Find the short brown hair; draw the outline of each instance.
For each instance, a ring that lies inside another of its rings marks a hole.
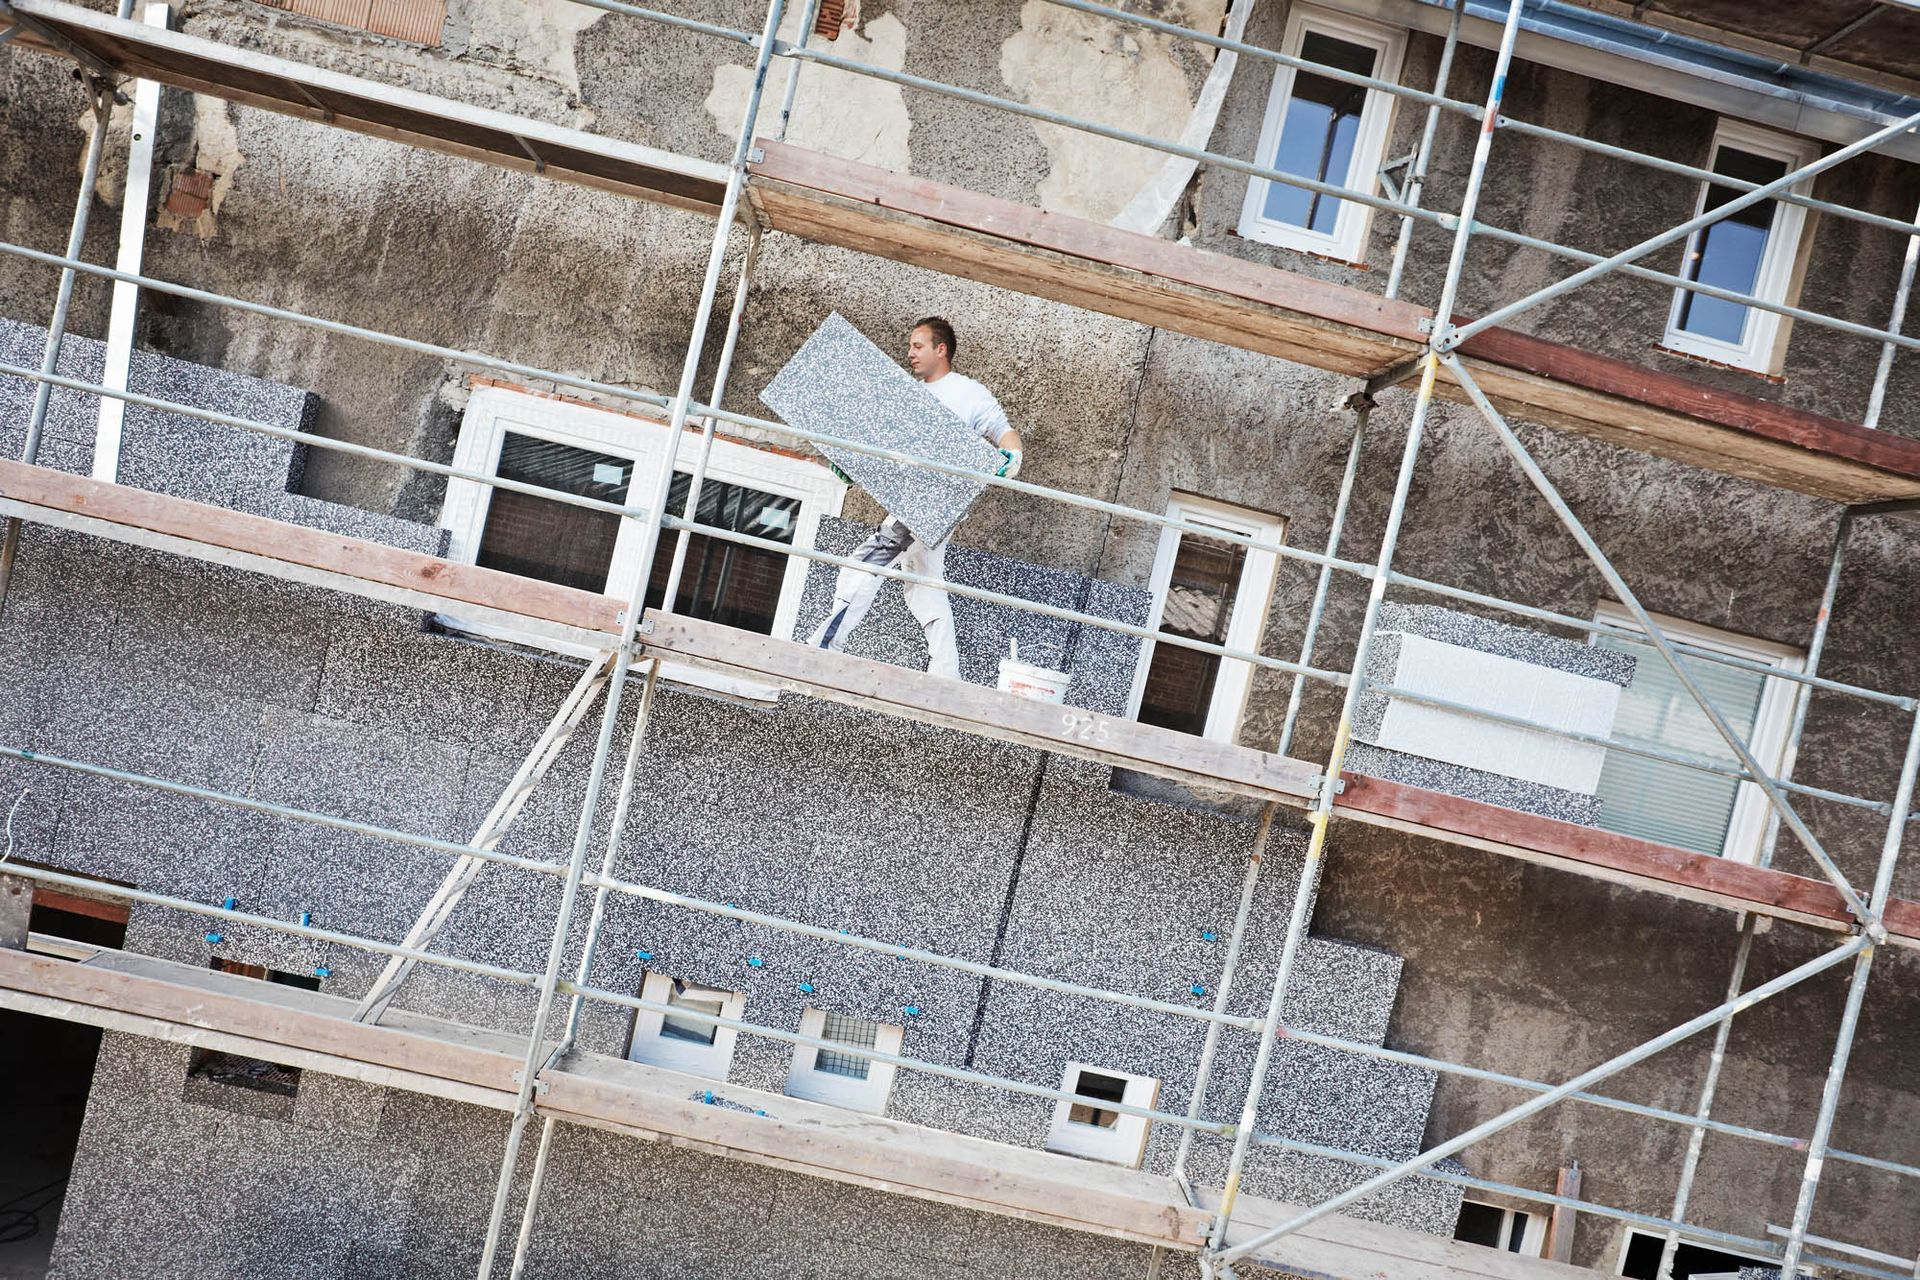
[[[927,316],[916,321],[913,328],[928,328],[935,344],[945,346],[949,363],[953,360],[957,353],[957,339],[952,325],[944,318],[937,316]]]

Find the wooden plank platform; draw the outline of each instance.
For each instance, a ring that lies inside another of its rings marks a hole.
[[[1837,888],[1830,883],[1484,803],[1400,783],[1343,772],[1344,787],[1335,808],[1338,815],[1496,853],[1666,895],[1838,931],[1850,931],[1854,918]]]
[[[827,700],[1150,774],[1193,785],[1265,799],[1301,804],[1315,793],[1320,772],[1312,765],[1253,749],[1209,740],[1130,720],[1015,696],[989,688],[676,615],[650,612],[644,625],[646,646],[664,656]]]
[[[608,649],[619,631],[621,606],[610,597],[200,503],[0,459],[0,514],[362,596],[483,621],[592,648]],[[1116,718],[1020,698],[990,689],[654,610],[642,621],[641,643],[662,656],[840,703],[1211,788],[1302,807],[1313,795],[1318,765]],[[1839,893],[1828,884],[1405,785],[1347,774],[1338,815],[1687,899],[1836,930],[1853,926]],[[1897,944],[1920,947],[1920,904],[1895,900],[1887,921]]]
[[[575,1053],[544,1074],[536,1109],[543,1115],[804,1174],[1003,1216],[1188,1252],[1198,1251],[1210,1221],[1208,1208],[1187,1205],[1170,1178],[956,1134],[731,1085],[719,1086],[726,1098],[766,1114],[703,1104],[701,1096],[714,1082],[604,1055]],[[504,1110],[511,1108],[525,1043],[503,1033],[394,1010],[380,1027],[351,1021],[355,1001],[132,953],[99,949],[82,963],[0,947],[0,1006],[174,1042],[194,1044]],[[1334,1215],[1260,1250],[1253,1262],[1332,1280],[1576,1280],[1582,1273],[1570,1267]],[[1242,1195],[1233,1238],[1242,1240],[1296,1212],[1293,1206]]]
[[[9,8],[30,24],[18,44],[64,54],[36,33],[36,28],[50,32],[114,70],[175,87],[465,158],[710,214],[717,212],[727,180],[724,166],[574,129],[460,103],[393,85],[325,70],[229,45],[91,11],[61,0],[10,0]]]
[[[1379,373],[1420,351],[1431,310],[1247,261],[764,140],[761,159],[750,167],[750,195],[771,228],[1354,376]],[[1465,344],[1460,355],[1497,404],[1520,418],[1727,473],[1851,504],[1920,495],[1920,441],[1880,432],[1506,330],[1492,330]],[[1465,394],[1442,378],[1441,394],[1462,401]]]

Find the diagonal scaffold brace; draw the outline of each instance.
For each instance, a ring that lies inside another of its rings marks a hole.
[[[590,662],[469,841],[474,847],[489,851],[496,849],[545,775],[567,746],[612,674],[613,653],[607,652]],[[470,855],[458,858],[405,936],[402,946],[424,951],[443,930],[486,862]],[[353,1020],[376,1025],[411,972],[414,960],[397,956],[388,963],[354,1011]]]

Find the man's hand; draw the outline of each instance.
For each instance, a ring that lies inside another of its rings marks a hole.
[[[1001,448],[999,451],[1003,458],[1003,462],[996,475],[1000,477],[1009,478],[1016,478],[1023,463],[1023,451],[1016,448]]]

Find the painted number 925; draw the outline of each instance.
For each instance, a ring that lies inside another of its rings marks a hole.
[[[1079,713],[1068,711],[1062,717],[1063,735],[1070,740],[1086,743],[1106,743],[1109,738],[1108,728],[1103,718],[1089,713]]]

